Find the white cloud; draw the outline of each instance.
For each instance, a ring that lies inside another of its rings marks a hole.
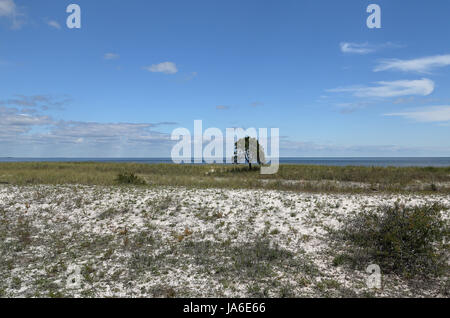
[[[359,109],[360,109],[364,108],[370,105],[370,103],[365,101],[358,101],[360,102],[344,103],[340,103],[336,105],[340,110],[340,113],[345,114],[353,113]]]
[[[61,29],[61,25],[56,21],[55,20],[51,20],[47,22],[48,25],[52,27],[57,29]]]
[[[343,53],[348,53],[363,54],[367,54],[375,51],[374,47],[370,47],[368,43],[363,43],[359,44],[357,43],[341,42],[340,44],[340,48]]]
[[[24,14],[19,9],[15,3],[14,0],[0,0],[0,18],[4,17],[10,20],[11,20],[12,24],[11,28],[14,29],[20,29],[24,22],[23,17],[24,19]]]
[[[416,121],[421,122],[450,122],[450,106],[444,105],[446,106],[433,106],[425,108],[414,110],[403,112],[391,113],[383,114],[386,116],[397,116]]]
[[[335,88],[327,91],[331,92],[343,93],[347,92],[352,94],[357,97],[379,97],[383,98],[416,95],[426,96],[431,94],[434,90],[434,82],[426,78],[418,80],[408,80],[390,81],[392,82],[384,81],[376,82],[377,86],[358,86]]]
[[[0,148],[4,156],[39,156],[43,153],[50,153],[54,156],[63,156],[76,154],[80,156],[115,156],[120,155],[125,156],[131,153],[138,156],[151,156],[155,150],[164,155],[170,153],[170,149],[173,143],[168,133],[157,131],[158,127],[177,124],[172,122],[142,123],[136,123],[116,122],[110,123],[67,121],[63,120],[57,121],[39,111],[27,112],[31,108],[21,109],[14,107],[7,107],[0,104]]]
[[[393,101],[393,104],[401,104],[410,103],[414,102],[416,98],[412,96],[410,97],[403,98],[403,97],[397,99]]]
[[[109,60],[114,60],[119,58],[121,56],[115,53],[107,53],[105,54],[104,55],[104,59]]]
[[[196,72],[191,72],[190,74],[185,77],[185,81],[189,81],[192,80],[198,76],[198,73]]]
[[[433,69],[450,65],[450,55],[435,55],[437,56],[432,56],[415,59],[406,60],[396,59],[390,59],[381,61],[379,65],[375,67],[374,71],[376,72],[390,70],[397,70],[399,71],[410,72],[429,73]]]
[[[389,42],[388,42],[381,44],[371,44],[367,42],[363,43],[341,42],[340,45],[341,52],[345,53],[356,54],[368,54],[380,50],[384,48],[397,48],[401,47],[400,45]]]
[[[29,132],[33,127],[47,125],[52,123],[51,118],[47,116],[37,115],[29,115],[22,112],[15,108],[6,107],[0,106],[0,140],[4,138],[10,138],[19,134],[23,134]]]
[[[163,63],[156,64],[146,67],[143,68],[146,70],[152,72],[158,72],[166,74],[174,74],[178,72],[178,70],[175,63],[171,62],[161,62]]]
[[[27,108],[30,107],[38,107],[45,110],[52,108],[57,109],[62,109],[66,105],[71,102],[71,98],[67,96],[58,97],[46,95],[35,95],[29,96],[19,95],[15,95],[15,97],[11,99],[4,100],[0,100],[0,106],[11,106]]]
[[[16,11],[16,6],[13,0],[0,0],[0,17],[12,17],[15,15]]]
[[[433,155],[438,156],[447,156],[450,152],[450,147],[443,145],[441,147],[425,146],[409,146],[390,144],[366,145],[354,145],[330,144],[321,144],[313,142],[308,142],[296,141],[288,139],[281,139],[280,144],[280,153],[285,157],[322,157],[326,156],[337,157],[357,157],[402,156],[407,157],[420,155],[427,156]]]
[[[80,137],[87,138],[97,138],[96,140],[106,139],[111,138],[115,139],[120,139],[120,136],[130,136],[144,134],[157,125],[149,123],[109,123],[87,122],[65,121],[60,121],[55,126],[52,132],[54,135],[67,137],[80,138]]]

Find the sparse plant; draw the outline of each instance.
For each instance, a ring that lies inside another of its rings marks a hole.
[[[102,220],[105,219],[114,217],[117,215],[124,214],[128,211],[126,210],[121,210],[114,208],[110,208],[106,210],[99,214],[98,218]]]
[[[133,173],[131,172],[123,172],[125,173],[120,173],[117,175],[116,182],[120,184],[143,185],[147,183],[142,179]]]
[[[22,216],[19,216],[17,223],[17,236],[22,246],[26,246],[30,244],[32,240],[31,233],[32,230],[30,222],[28,219]]]
[[[395,206],[384,206],[377,209],[361,212],[346,222],[343,229],[338,235],[353,246],[353,251],[351,255],[356,263],[360,264],[377,263],[386,272],[393,272],[408,277],[420,275],[425,276],[433,276],[448,272],[447,260],[448,256],[448,248],[449,226],[448,221],[443,218],[441,212],[447,208],[437,203],[430,205],[408,207],[395,202]],[[334,264],[338,265],[348,258],[348,256],[335,258]]]

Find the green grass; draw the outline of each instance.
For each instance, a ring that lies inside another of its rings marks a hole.
[[[73,184],[96,185],[141,184],[143,179],[147,185],[157,185],[232,188],[256,188],[303,191],[354,192],[393,191],[413,191],[450,193],[450,167],[437,168],[433,167],[363,167],[349,166],[345,167],[306,165],[281,165],[278,173],[274,175],[261,175],[257,169],[250,171],[244,166],[220,165],[186,165],[164,164],[110,163],[78,162],[26,162],[21,163],[0,163],[0,183],[6,183],[18,185],[35,184]],[[346,186],[336,182],[343,182],[364,183],[366,187],[361,187],[357,184]]]

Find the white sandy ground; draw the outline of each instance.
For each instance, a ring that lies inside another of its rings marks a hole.
[[[448,276],[435,281],[420,282],[414,286],[393,275],[382,275],[383,288],[379,290],[368,289],[366,282],[365,263],[358,269],[331,265],[336,252],[331,248],[327,228],[338,229],[344,218],[364,209],[372,209],[381,205],[393,205],[397,200],[411,206],[435,202],[450,206],[450,195],[396,194],[317,194],[260,190],[194,189],[162,187],[44,186],[16,186],[0,185],[0,295],[4,297],[37,297],[41,296],[98,297],[233,297],[266,296],[322,297],[389,296],[447,297]],[[234,255],[226,249],[251,247],[258,237],[270,241],[270,245],[290,253],[285,263],[272,266],[270,270],[257,274],[242,273],[231,265]],[[81,269],[80,286],[72,289],[66,282],[73,264]],[[204,251],[201,247],[203,242],[217,244]]]

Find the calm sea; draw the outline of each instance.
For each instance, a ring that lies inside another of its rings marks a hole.
[[[317,165],[340,166],[393,166],[397,167],[416,166],[426,167],[430,166],[435,167],[450,167],[450,157],[333,157],[285,157],[280,159],[280,164],[298,164]],[[171,158],[0,158],[0,162],[113,162],[120,163],[127,162],[152,164],[161,163],[172,163]]]

